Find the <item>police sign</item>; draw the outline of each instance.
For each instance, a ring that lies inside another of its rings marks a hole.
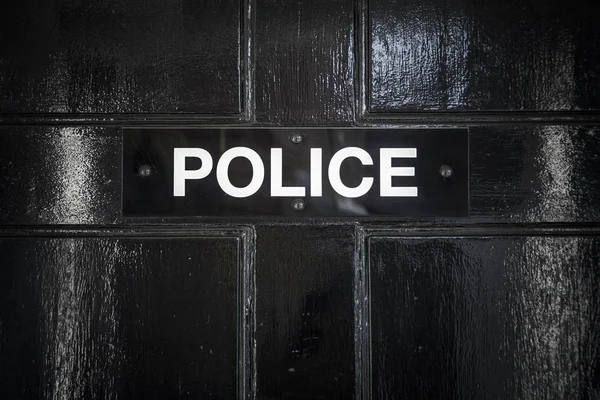
[[[172,130],[126,129],[124,134],[123,173],[124,182],[123,207],[125,216],[233,216],[298,215],[298,209],[290,208],[290,199],[303,200],[302,216],[460,216],[468,214],[468,131],[459,129],[421,130],[364,129],[228,129]]]

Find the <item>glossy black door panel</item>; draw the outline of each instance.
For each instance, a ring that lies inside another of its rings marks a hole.
[[[600,239],[596,237],[541,237],[537,236],[499,237],[393,237],[394,231],[382,231],[365,240],[365,268],[370,284],[367,285],[370,335],[365,335],[365,349],[371,349],[370,364],[364,364],[371,373],[371,388],[365,388],[371,399],[509,399],[520,398],[571,399],[597,398],[600,394],[600,337],[597,329],[600,323]]]
[[[240,238],[233,236],[220,238],[49,238],[45,239],[5,238],[0,240],[0,388],[1,398],[62,398],[67,399],[118,398],[136,399],[199,398],[233,399],[245,380],[238,368],[238,341],[244,328],[238,325],[244,268],[240,263],[243,246]]]
[[[271,0],[256,0],[256,107],[258,120],[268,125],[307,126],[329,126],[352,125],[354,120],[353,87],[353,61],[352,52],[353,44],[354,0],[293,0],[289,1]]]
[[[13,0],[1,2],[0,11],[0,113],[240,113],[241,88],[241,0],[202,1],[144,0],[77,1],[69,0],[49,1]]]
[[[600,13],[600,3],[594,0],[558,1],[515,0],[491,1],[461,0],[457,1],[435,0],[361,0],[369,10],[362,14],[367,47],[364,51],[368,110],[373,112],[510,110],[515,111],[566,111],[595,110],[600,108],[600,28],[597,23],[597,17]]]
[[[352,399],[354,395],[353,278],[353,263],[354,231],[353,227],[315,227],[284,226],[280,227],[261,227],[257,229],[256,282],[257,300],[256,313],[257,373],[257,399]]]
[[[118,129],[91,127],[4,127],[0,129],[0,224],[94,224],[115,222],[120,214],[120,164],[121,135]]]
[[[480,221],[537,222],[592,222],[600,220],[600,129],[588,126],[529,126],[515,127],[478,127],[470,129],[471,215]]]

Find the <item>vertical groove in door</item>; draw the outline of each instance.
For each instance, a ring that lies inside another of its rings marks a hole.
[[[366,241],[368,238],[368,232],[361,226],[357,226],[354,258],[354,299],[355,305],[355,359],[356,381],[356,400],[371,400],[371,370],[370,329],[370,293],[369,272]]]
[[[256,117],[255,90],[255,47],[254,40],[256,28],[255,14],[256,4],[256,0],[244,0],[242,4],[242,27],[243,31],[241,37],[242,42],[240,48],[241,74],[241,78],[245,83],[240,85],[242,92],[242,105],[242,121],[255,121]]]
[[[240,245],[238,279],[238,295],[240,300],[238,302],[238,373],[241,379],[238,380],[237,396],[239,400],[253,400],[256,396],[256,342],[254,338],[255,316],[255,277],[254,268],[256,235],[253,227],[248,227],[240,230]]]

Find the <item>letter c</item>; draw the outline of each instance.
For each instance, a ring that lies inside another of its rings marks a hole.
[[[328,170],[329,179],[332,187],[339,195],[349,198],[356,198],[365,195],[372,187],[374,179],[371,177],[365,177],[357,187],[353,188],[348,187],[341,182],[340,171],[342,162],[347,158],[353,157],[359,159],[363,165],[373,165],[373,161],[370,155],[363,149],[355,147],[348,147],[337,151],[331,159]]]

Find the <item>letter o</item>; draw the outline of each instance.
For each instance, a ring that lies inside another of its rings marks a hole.
[[[233,197],[240,198],[248,197],[254,194],[259,190],[263,183],[265,174],[263,162],[259,155],[252,149],[245,147],[236,147],[228,150],[223,154],[218,162],[216,172],[217,180],[219,185],[225,193]],[[253,172],[251,181],[246,187],[237,187],[231,184],[228,174],[229,166],[232,160],[238,157],[242,157],[248,159],[251,163]]]

